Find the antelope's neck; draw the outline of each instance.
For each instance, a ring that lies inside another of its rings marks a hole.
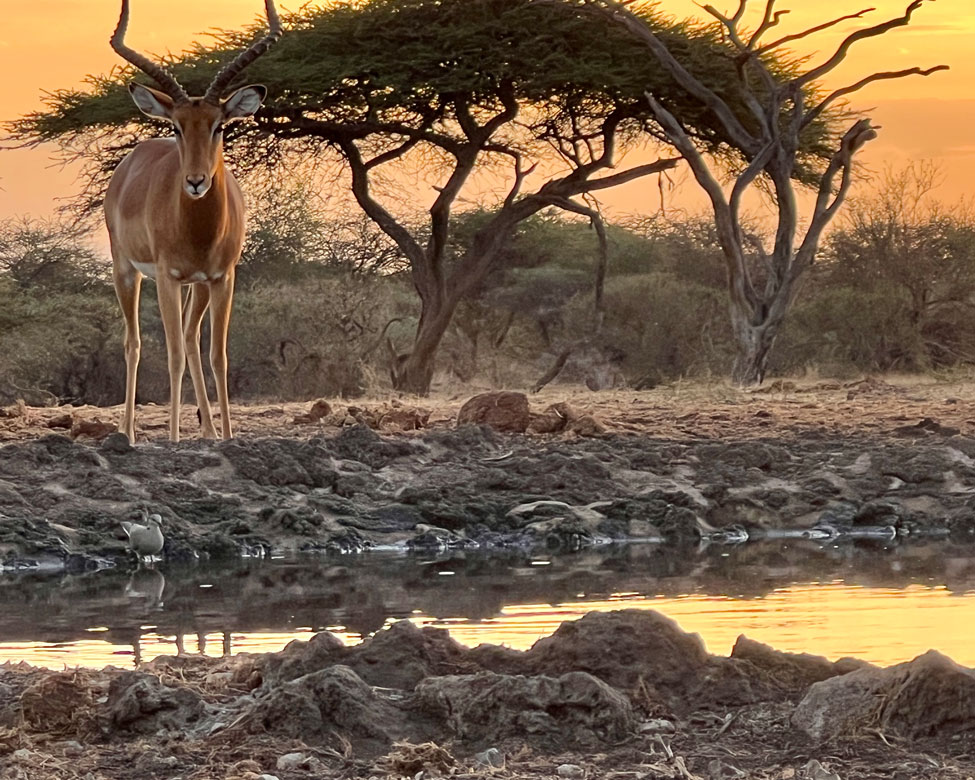
[[[188,197],[181,186],[178,192],[178,220],[181,231],[190,242],[190,246],[202,248],[211,246],[226,235],[230,221],[227,185],[227,173],[221,156],[209,190],[204,197],[195,200]]]

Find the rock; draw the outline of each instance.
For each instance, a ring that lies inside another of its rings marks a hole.
[[[539,674],[574,670],[586,672],[628,693],[642,684],[672,707],[684,708],[687,694],[695,688],[710,658],[699,635],[684,633],[674,621],[659,613],[633,610],[622,610],[605,613],[590,613],[579,620],[563,623],[552,636],[541,639],[527,652],[529,668]]]
[[[185,731],[188,725],[198,721],[204,711],[204,703],[197,693],[186,687],[173,688],[165,685],[155,675],[132,671],[124,673],[114,678],[109,686],[108,701],[106,706],[110,722],[117,728],[144,734],[157,732],[161,729]]]
[[[351,742],[358,753],[377,754],[384,752],[404,730],[401,713],[388,702],[380,698],[352,669],[342,665],[335,665],[274,687],[268,695],[256,701],[250,709],[248,721],[253,728],[310,743],[320,742],[338,732]]]
[[[377,421],[377,428],[386,431],[406,431],[419,430],[426,427],[432,411],[415,407],[403,407],[401,408],[393,408],[381,414]]]
[[[257,777],[257,780],[278,780],[280,779],[276,776],[268,774],[262,774]]]
[[[307,413],[295,416],[293,422],[296,424],[313,424],[319,422],[332,414],[332,409],[329,403],[324,399],[318,399],[312,405]]]
[[[883,732],[909,739],[935,735],[944,736],[959,732],[975,730],[975,672],[960,666],[933,649],[912,661],[883,669],[868,667],[813,684],[794,712],[792,724],[815,740],[822,741],[857,733],[867,728],[881,728]]]
[[[364,463],[375,469],[383,468],[394,459],[422,451],[422,446],[407,441],[384,439],[362,423],[343,429],[342,433],[331,441],[338,456]]]
[[[309,758],[302,753],[297,752],[281,755],[276,762],[276,769],[284,771],[289,771],[304,768],[309,762]]]
[[[33,755],[29,750],[25,748],[15,750],[11,753],[11,757],[15,762],[22,763],[27,763],[31,762]]]
[[[84,436],[99,441],[117,431],[117,424],[103,421],[96,418],[92,420],[79,419],[75,420],[71,428],[70,436],[75,439]]]
[[[545,434],[563,432],[571,422],[579,418],[579,414],[567,403],[561,402],[548,406],[541,414],[532,414],[528,431],[532,433]]]
[[[487,769],[496,768],[503,769],[505,765],[505,756],[500,750],[492,747],[474,755],[473,760],[475,769]]]
[[[606,433],[607,428],[592,415],[583,415],[570,423],[569,430],[579,436],[587,437],[600,435]]]
[[[457,426],[468,425],[485,425],[502,432],[524,433],[528,428],[531,418],[528,397],[522,393],[507,391],[479,394],[468,400],[459,411],[457,418]]]
[[[878,526],[897,525],[903,513],[902,507],[894,502],[877,500],[867,502],[859,509],[853,519],[853,524],[859,526]]]
[[[585,776],[585,770],[580,766],[572,764],[563,764],[557,767],[556,772],[557,775],[562,778],[567,778],[567,780],[582,780]]]
[[[67,757],[78,757],[84,754],[84,747],[77,741],[72,740],[64,743],[62,750],[64,755]]]
[[[117,431],[110,434],[103,439],[101,446],[101,451],[117,454],[126,454],[134,450],[126,434]]]
[[[46,422],[46,427],[50,429],[71,429],[73,425],[74,421],[73,415],[70,413],[65,413],[52,418]]]
[[[559,677],[507,675],[486,672],[473,675],[449,675],[424,679],[416,687],[412,708],[435,720],[459,738],[476,742],[498,742],[508,738],[537,737],[552,743],[591,747],[603,742],[616,742],[632,734],[636,725],[632,707],[622,694],[591,675],[581,672],[570,672]]]

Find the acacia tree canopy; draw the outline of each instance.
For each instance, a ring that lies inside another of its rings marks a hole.
[[[576,198],[674,166],[672,159],[616,171],[620,146],[652,137],[665,138],[645,97],[648,92],[678,120],[700,150],[733,159],[734,144],[708,107],[690,97],[627,31],[605,18],[587,13],[571,0],[362,0],[306,7],[286,19],[288,30],[279,45],[248,70],[247,80],[267,84],[271,96],[255,121],[230,128],[231,156],[240,167],[273,169],[286,153],[318,155],[325,147],[340,151],[352,174],[352,193],[367,215],[389,235],[408,259],[422,306],[415,341],[393,374],[398,388],[423,393],[429,389],[435,351],[459,300],[483,281],[517,223],[551,205],[597,219],[592,207]],[[88,210],[98,204],[106,178],[129,148],[147,136],[166,134],[169,129],[139,121],[124,85],[137,73],[124,69],[91,79],[88,91],[54,91],[45,109],[13,123],[12,136],[24,143],[57,142],[68,159],[84,159],[89,165]],[[675,22],[644,6],[634,12],[659,36],[685,68],[706,85],[749,126],[754,124],[736,69],[733,51],[715,28]],[[450,219],[458,197],[473,171],[486,163],[502,163],[510,171],[506,195],[460,259],[449,260]],[[374,191],[383,185],[379,171],[414,152],[435,151],[426,158],[442,182],[424,223],[399,221]],[[189,93],[202,90],[216,70],[263,31],[258,27],[217,34],[213,47],[196,47],[168,64]],[[801,178],[827,158],[832,136],[830,115],[823,115],[805,131],[795,176]],[[538,186],[532,175],[538,162],[554,158],[562,164]],[[769,71],[788,77],[796,68],[787,58],[766,57]]]

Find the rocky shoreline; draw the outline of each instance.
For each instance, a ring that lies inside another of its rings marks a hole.
[[[784,654],[741,636],[729,658],[707,654],[701,641],[658,613],[627,610],[588,616],[566,624],[525,652],[489,645],[468,649],[451,640],[446,631],[399,622],[350,648],[326,632],[307,642],[295,641],[279,653],[218,659],[193,656],[159,658],[133,672],[115,668],[51,672],[22,665],[0,666],[0,777],[4,780],[134,780],[220,778],[238,780],[364,777],[650,778],[819,780],[871,778],[967,778],[975,771],[975,673],[932,651],[910,662],[883,669],[850,658],[834,662],[815,656]]]
[[[961,544],[975,541],[975,437],[929,433],[909,441],[882,435],[827,436],[799,430],[749,438],[665,438],[644,433],[607,431],[587,436],[505,434],[483,424],[384,434],[357,423],[306,437],[246,437],[223,442],[190,441],[176,445],[156,440],[132,446],[117,432],[95,442],[53,433],[0,446],[0,570],[89,569],[119,564],[131,558],[119,522],[137,519],[141,507],[162,515],[166,537],[165,557],[173,562],[268,554],[272,550],[349,553],[370,549],[543,548],[562,551],[635,540],[672,544],[731,543],[777,538],[909,540],[920,537],[950,537]]]

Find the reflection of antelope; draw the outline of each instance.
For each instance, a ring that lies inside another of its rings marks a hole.
[[[210,358],[219,400],[223,439],[232,437],[228,400],[226,347],[234,284],[234,273],[244,242],[245,218],[243,195],[233,175],[225,168],[222,150],[224,123],[256,113],[267,93],[263,86],[245,86],[224,99],[220,96],[233,79],[281,36],[281,24],[272,0],[265,0],[270,32],[221,70],[202,98],[190,98],[171,73],[123,44],[129,16],[128,0],[123,0],[120,19],[110,44],[126,60],[155,80],[162,92],[132,82],[128,88],[141,112],[174,125],[175,138],[149,140],[139,144],[117,167],[104,200],[111,245],[115,288],[125,320],[126,395],[122,429],[131,441],[135,441],[134,414],[137,371],[141,348],[138,311],[142,275],[156,279],[161,317],[165,331],[171,388],[170,439],[178,442],[182,376],[188,362],[205,437],[216,438],[200,355],[200,328],[203,315],[210,308],[211,336]],[[182,285],[192,285],[185,312],[182,306]]]

